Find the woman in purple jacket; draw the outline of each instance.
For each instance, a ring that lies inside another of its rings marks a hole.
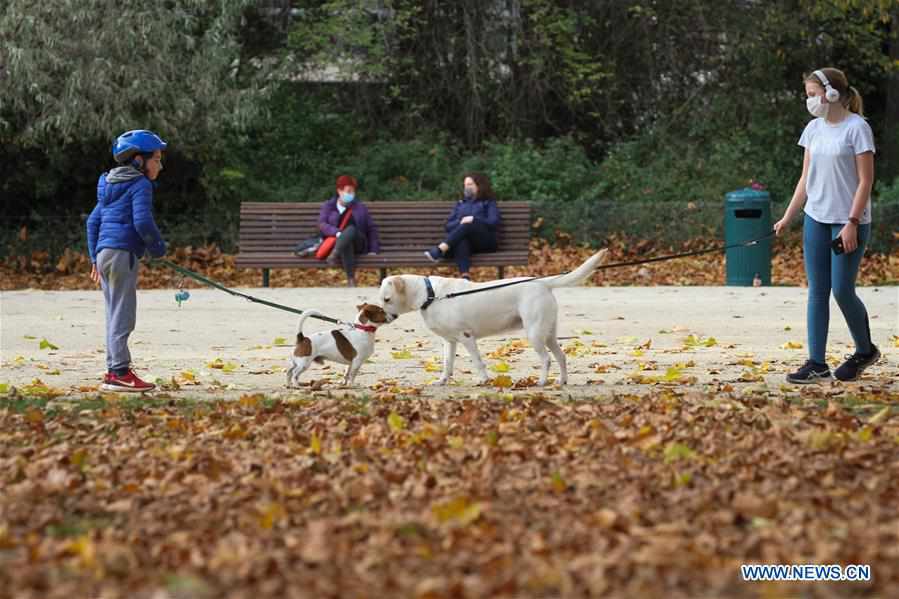
[[[324,236],[336,236],[337,240],[333,249],[327,259],[328,263],[335,264],[340,260],[347,275],[348,287],[356,287],[355,276],[356,255],[367,253],[373,255],[380,252],[380,242],[378,230],[366,206],[354,197],[357,186],[356,179],[348,175],[342,175],[336,179],[336,194],[322,205],[319,218],[319,229]],[[350,219],[343,230],[338,229],[345,211],[352,209]]]
[[[447,233],[446,239],[424,253],[431,260],[435,262],[443,258],[453,258],[457,264],[463,278],[470,279],[469,269],[473,253],[495,252],[497,248],[497,233],[502,220],[489,179],[483,173],[469,173],[464,178],[463,198],[456,204],[445,226]]]

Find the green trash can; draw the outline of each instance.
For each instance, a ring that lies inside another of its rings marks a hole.
[[[772,230],[770,194],[766,191],[748,187],[725,194],[725,242],[728,246],[762,237]],[[726,250],[726,286],[752,286],[756,276],[761,280],[761,285],[771,285],[771,253],[772,239],[768,238],[754,245],[743,247],[730,248]]]

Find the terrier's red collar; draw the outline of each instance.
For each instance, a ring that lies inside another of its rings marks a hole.
[[[353,325],[355,326],[354,327],[360,330],[370,333],[375,333],[377,329],[377,327],[370,325],[362,325],[357,323]]]

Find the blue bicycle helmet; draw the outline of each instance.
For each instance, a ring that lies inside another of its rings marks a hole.
[[[137,154],[147,153],[151,153],[157,150],[163,150],[168,146],[159,136],[148,130],[131,130],[120,135],[115,141],[112,147],[112,154],[115,161],[121,164],[127,162]]]

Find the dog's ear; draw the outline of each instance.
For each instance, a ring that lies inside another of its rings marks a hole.
[[[367,312],[367,309],[362,309],[359,313],[359,319],[362,324],[366,324],[369,320]]]
[[[406,284],[404,279],[397,277],[394,281],[394,286],[397,293],[401,294],[405,293]]]
[[[356,308],[357,312],[362,311],[363,311],[367,304],[363,303],[364,304],[357,305]]]

